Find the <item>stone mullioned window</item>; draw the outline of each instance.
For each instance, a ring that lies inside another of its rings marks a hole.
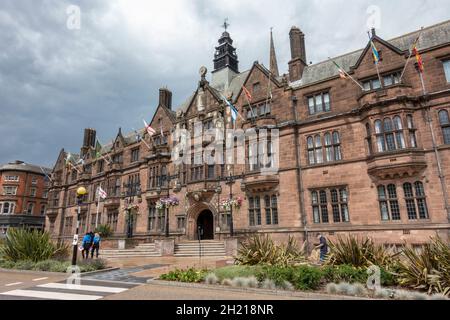
[[[331,211],[332,215],[334,223],[350,222],[348,204],[348,192],[346,187],[330,187],[325,189],[317,190],[311,190],[312,207],[313,217],[313,222],[317,224],[322,223],[330,223],[329,214]]]

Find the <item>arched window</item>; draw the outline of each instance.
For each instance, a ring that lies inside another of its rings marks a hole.
[[[402,121],[400,117],[399,116],[395,116],[394,119],[395,137],[396,135],[397,148],[400,149],[404,149],[406,146],[404,138]]]
[[[325,190],[321,190],[319,193],[320,201],[321,221],[323,223],[327,223],[329,222],[328,211],[328,206],[327,195]]]
[[[368,147],[369,155],[371,155],[373,153],[372,140],[370,124],[368,123],[366,123],[366,138]]]
[[[339,133],[335,131],[334,133],[333,131],[333,144],[334,160],[337,161],[341,160],[342,158],[341,153],[340,138]]]
[[[323,157],[322,142],[321,137],[320,135],[316,135],[314,139],[315,141],[315,149],[316,163],[319,164],[323,163]]]
[[[443,110],[439,111],[439,120],[442,130],[442,132],[444,144],[450,144],[450,122],[449,115],[447,110]]]
[[[311,136],[307,138],[308,157],[309,164],[315,164],[314,146],[314,142],[313,137],[311,137]]]
[[[415,193],[418,210],[420,219],[428,219],[428,213],[425,195],[423,184],[422,182],[416,182],[414,183],[415,189]]]
[[[326,159],[327,162],[332,161],[333,161],[333,151],[331,134],[328,131],[324,136],[325,151]]]
[[[383,132],[382,121],[380,120],[376,120],[375,123],[375,130],[376,136],[377,148],[378,152],[382,152],[386,151],[385,138],[384,140]]]
[[[318,192],[316,191],[312,191],[311,195],[313,211],[313,219],[314,223],[320,223],[320,213],[318,196]]]
[[[396,187],[394,184],[391,184],[386,187],[382,185],[378,186],[378,198],[380,207],[381,217],[382,221],[396,220],[400,220],[400,214],[398,200],[397,196]]]
[[[415,128],[412,115],[408,115],[406,116],[407,122],[407,127],[409,132],[410,142],[410,147],[413,148],[417,148],[417,141],[415,131],[416,133],[416,128]]]

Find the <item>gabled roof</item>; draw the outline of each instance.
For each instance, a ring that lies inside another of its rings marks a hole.
[[[302,79],[294,82],[289,83],[291,87],[296,88],[302,87],[331,78],[338,76],[339,72],[332,62],[327,60],[313,65],[306,66],[304,70]],[[450,43],[450,20],[423,29],[418,45],[420,51],[432,48],[443,44]],[[377,37],[377,39],[389,44],[392,48],[396,48],[398,52],[407,52],[421,31],[420,29],[411,33],[385,41]],[[352,67],[356,65],[359,59],[364,53],[367,48],[358,50],[332,59],[348,72],[350,72]]]

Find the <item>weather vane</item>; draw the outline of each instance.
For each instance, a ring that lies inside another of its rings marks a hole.
[[[225,30],[226,32],[227,30],[227,28],[231,25],[227,22],[228,20],[228,18],[225,18],[224,22],[223,27]]]

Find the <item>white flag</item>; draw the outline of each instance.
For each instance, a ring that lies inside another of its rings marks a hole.
[[[107,194],[106,191],[105,191],[100,187],[98,187],[97,192],[98,196],[103,199],[106,199],[107,198]]]

